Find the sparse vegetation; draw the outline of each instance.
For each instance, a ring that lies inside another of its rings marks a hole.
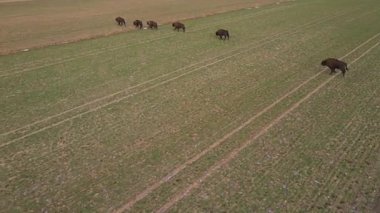
[[[136,30],[112,36],[34,50],[0,57],[1,111],[0,122],[0,170],[1,193],[0,206],[3,212],[47,211],[52,212],[99,212],[129,210],[133,212],[164,210],[166,205],[173,212],[237,211],[244,212],[297,211],[369,212],[373,209],[380,192],[379,126],[380,116],[379,80],[380,76],[380,2],[376,0],[363,0],[360,4],[355,0],[308,0],[282,3],[230,12],[202,18],[182,21],[186,26],[186,33],[174,32],[171,24],[159,26],[158,30]],[[327,57],[344,58],[350,68],[345,77],[339,74],[332,75],[319,64]],[[227,42],[215,38],[215,31],[220,28],[228,29],[231,36]]]

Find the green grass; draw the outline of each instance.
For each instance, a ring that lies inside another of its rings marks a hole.
[[[1,110],[0,143],[2,191],[0,205],[6,211],[93,211],[103,212],[120,207],[147,187],[160,180],[174,169],[239,127],[250,118],[320,71],[320,61],[327,57],[341,57],[380,32],[378,1],[368,0],[359,5],[354,1],[309,0],[273,5],[258,9],[243,10],[186,21],[188,32],[174,33],[167,24],[156,31],[134,31],[114,36],[40,49],[18,54],[0,57]],[[279,211],[283,209],[290,211],[319,210],[329,211],[356,209],[363,211],[370,211],[379,188],[378,147],[379,103],[379,46],[351,66],[346,78],[338,76],[240,153],[224,167],[218,170],[173,207],[173,211]],[[324,82],[330,77],[326,71],[228,138],[220,145],[183,170],[134,205],[132,210],[138,212],[156,210],[176,194],[198,179],[214,165]],[[380,41],[380,35],[343,59],[349,63]],[[214,31],[223,27],[230,31],[231,39],[224,42],[215,38]],[[325,8],[340,8],[333,13]]]
[[[351,76],[343,82],[337,78],[312,99],[306,103],[245,150],[225,169],[220,171],[206,182],[189,197],[178,204],[174,210],[181,212],[191,208],[196,211],[254,211],[281,211],[285,209],[290,212],[299,211],[347,211],[354,209],[359,211],[370,212],[373,206],[379,184],[378,173],[378,154],[379,150],[378,135],[379,106],[378,89],[378,71],[379,63],[372,61],[379,57],[380,52],[378,48],[366,58],[351,67]]]
[[[275,0],[235,0],[232,2],[228,0],[211,0],[205,1],[201,0],[183,1],[161,0],[111,0],[107,1],[97,0],[68,0],[64,1],[56,0],[34,0],[30,1],[12,2],[4,3],[0,2],[0,24],[3,28],[0,32],[0,54],[5,54],[29,48],[34,48],[58,43],[60,44],[70,41],[74,41],[124,32],[133,29],[132,22],[136,19],[140,19],[145,21],[153,19],[162,24],[174,21],[204,16],[233,10],[276,2]],[[127,19],[127,28],[117,26],[114,20],[116,16],[121,16]]]

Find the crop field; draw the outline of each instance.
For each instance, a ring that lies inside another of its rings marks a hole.
[[[40,47],[53,44],[59,44],[91,38],[121,33],[134,28],[132,24],[133,20],[138,19],[146,20],[153,19],[157,21],[161,24],[179,20],[205,16],[218,13],[249,7],[259,7],[266,4],[285,0],[190,0],[106,0],[4,0],[0,0],[0,55],[19,51],[24,49]],[[127,19],[127,27],[116,27],[116,23],[114,20],[116,16],[121,16]]]
[[[380,0],[298,0],[238,10],[185,21],[186,32],[174,32],[170,24],[160,25],[158,30],[135,30],[111,36],[32,50],[0,57],[0,113],[0,208],[2,212],[285,212],[376,212],[380,205]],[[339,58],[347,62],[349,69],[344,78],[340,72],[332,75],[319,63],[327,57]],[[215,31],[220,28],[229,29],[231,39],[224,41],[215,38]]]

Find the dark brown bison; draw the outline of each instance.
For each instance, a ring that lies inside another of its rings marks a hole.
[[[218,38],[221,39],[225,40],[227,38],[229,41],[229,33],[228,31],[223,29],[218,29],[220,30],[216,31],[216,36],[220,37]]]
[[[344,62],[334,58],[328,58],[324,60],[321,63],[322,66],[327,66],[331,70],[330,74],[332,74],[336,72],[335,69],[338,69],[342,71],[343,76],[345,76],[346,71],[348,71],[347,63]]]
[[[185,31],[185,25],[183,23],[177,22],[175,22],[171,25],[175,28],[173,29],[179,31],[181,29],[182,29],[184,33]]]
[[[133,23],[133,25],[137,28],[142,29],[143,27],[143,22],[140,20],[135,20]]]
[[[118,18],[115,18],[115,20],[119,26],[123,26],[122,25],[126,26],[126,22],[124,18],[120,17],[116,17]]]
[[[156,22],[154,21],[147,21],[148,28],[151,29],[158,29],[158,26]]]

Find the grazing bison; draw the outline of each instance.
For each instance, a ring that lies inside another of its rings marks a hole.
[[[184,33],[185,31],[185,25],[183,23],[177,22],[175,22],[171,25],[175,28],[173,29],[179,31],[181,29],[182,29]]]
[[[346,63],[337,59],[333,58],[328,58],[324,60],[321,63],[322,66],[327,66],[331,70],[330,74],[337,72],[334,70],[337,69],[338,69],[342,71],[343,77],[345,76],[346,71],[348,71],[348,68]]]
[[[158,26],[156,22],[154,21],[148,21],[147,24],[149,29],[158,29]]]
[[[140,20],[135,20],[133,23],[133,25],[137,28],[142,29],[143,27],[143,22]]]
[[[216,36],[219,36],[219,38],[225,40],[227,38],[229,41],[229,33],[228,31],[223,29],[218,29],[220,30],[216,31]]]
[[[115,18],[115,20],[119,26],[123,26],[122,25],[126,26],[126,22],[124,18],[120,17],[116,17],[118,18]]]

